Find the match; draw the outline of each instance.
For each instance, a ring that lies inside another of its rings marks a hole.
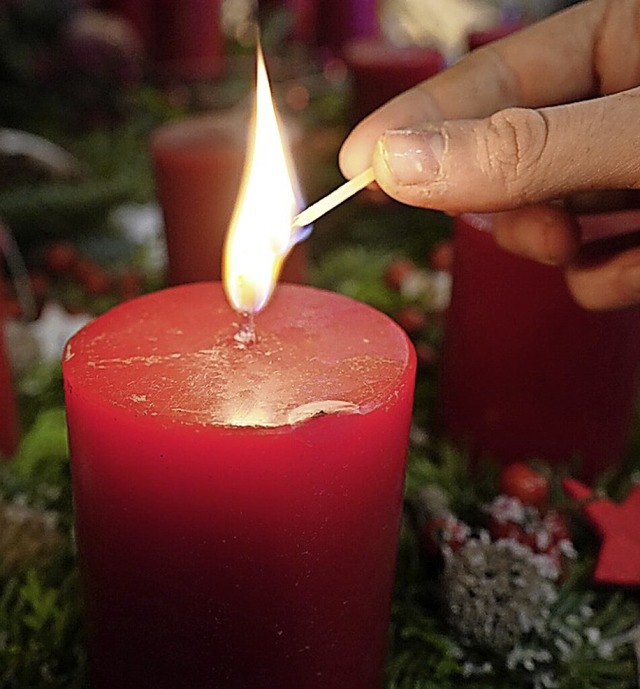
[[[327,195],[311,205],[294,217],[292,223],[293,227],[305,227],[316,221],[319,218],[363,189],[376,179],[372,168],[369,168],[345,183]]]

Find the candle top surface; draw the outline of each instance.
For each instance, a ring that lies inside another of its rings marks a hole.
[[[244,133],[247,127],[248,113],[237,109],[219,112],[214,115],[195,115],[185,119],[165,124],[154,131],[151,140],[152,150],[157,153],[163,151],[170,151],[174,154],[218,150],[222,148],[239,148],[243,150],[246,146],[246,137]]]
[[[244,346],[235,339],[242,318],[228,305],[220,283],[195,283],[156,292],[122,304],[91,322],[71,339],[66,348],[63,363],[65,382],[77,392],[103,404],[123,408],[132,414],[156,418],[160,422],[231,427],[273,427],[293,425],[320,414],[364,413],[393,403],[400,385],[413,383],[415,352],[404,331],[387,316],[368,306],[337,294],[299,285],[279,285],[270,303],[256,318],[257,343]]]

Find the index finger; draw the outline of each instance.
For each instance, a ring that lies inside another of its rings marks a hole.
[[[370,166],[375,144],[382,133],[388,130],[419,126],[429,122],[451,119],[486,117],[497,111],[512,106],[537,107],[571,101],[596,94],[598,86],[593,60],[598,28],[605,16],[606,0],[591,0],[563,11],[507,37],[470,53],[451,67],[395,98],[357,125],[343,144],[340,154],[340,166],[346,177],[352,177]]]

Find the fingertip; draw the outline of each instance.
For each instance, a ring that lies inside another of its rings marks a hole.
[[[620,278],[624,288],[624,291],[629,300],[629,303],[636,303],[640,302],[640,254],[636,264],[625,267],[621,272]]]
[[[390,195],[390,174],[384,160],[379,151],[379,142],[381,137],[375,140],[371,146],[365,146],[356,138],[349,136],[345,141],[339,153],[338,161],[340,169],[345,178],[352,179],[368,168],[374,168],[375,180],[367,188],[380,194],[381,189],[386,195]],[[357,134],[354,129],[353,134]]]
[[[377,142],[385,130],[383,124],[376,125],[377,113],[373,113],[355,126],[346,137],[340,149],[338,157],[339,167],[346,178],[351,179],[364,170],[372,166],[372,161]]]
[[[388,130],[416,127],[420,124],[436,119],[441,119],[436,107],[423,92],[420,88],[416,87],[408,90],[388,102],[356,124],[347,136],[341,147],[338,157],[339,167],[347,179],[353,177],[372,165],[372,160],[378,140]]]
[[[580,247],[580,236],[578,223],[575,218],[558,206],[541,204],[520,209],[493,214],[493,233],[498,244],[509,251],[537,261],[547,265],[564,266],[575,257]]]
[[[368,141],[363,141],[356,126],[349,134],[343,143],[339,151],[338,158],[339,167],[345,178],[350,179],[354,177],[369,166],[372,153],[372,148]]]
[[[627,307],[640,303],[640,247],[636,247],[606,259],[600,263],[592,261],[576,261],[569,265],[565,273],[566,281],[569,289],[576,301],[584,308],[590,310],[609,310]]]

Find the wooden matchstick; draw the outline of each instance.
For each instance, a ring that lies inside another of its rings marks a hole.
[[[305,227],[316,221],[320,217],[363,189],[375,179],[373,169],[369,168],[308,207],[293,218],[292,225],[295,227]]]

